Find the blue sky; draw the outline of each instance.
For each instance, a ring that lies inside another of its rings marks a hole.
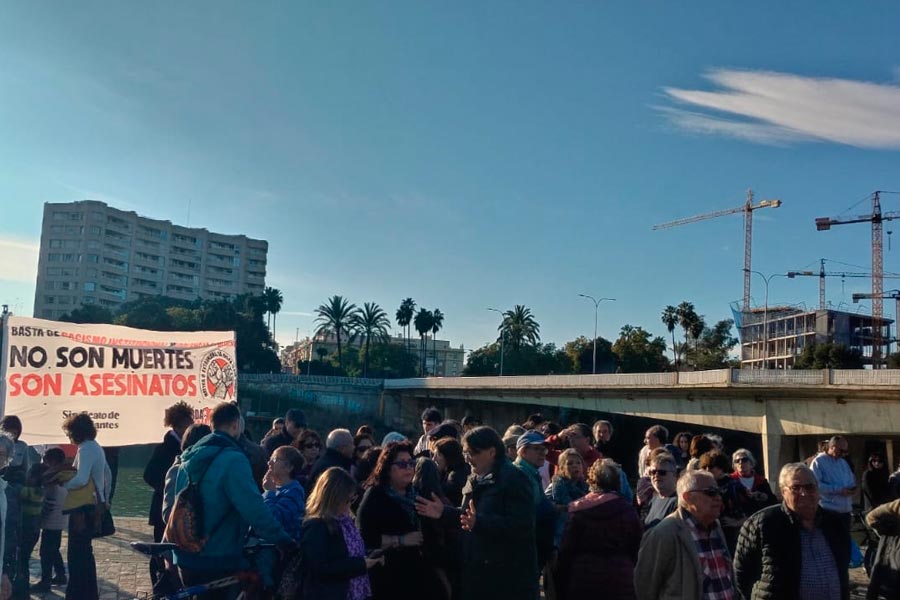
[[[600,334],[613,339],[624,322],[665,334],[659,316],[664,305],[692,300],[709,321],[730,317],[729,302],[741,298],[743,234],[740,215],[653,233],[654,223],[742,204],[748,187],[760,198],[782,198],[782,208],[756,212],[753,267],[767,274],[816,265],[820,257],[868,267],[869,228],[859,224],[816,233],[814,217],[838,215],[876,189],[900,190],[900,43],[896,35],[900,6],[889,2],[731,3],[712,2],[548,3],[526,2],[258,3],[218,2],[7,3],[0,24],[0,254],[0,298],[22,314],[31,314],[42,202],[90,198],[183,224],[196,226],[270,241],[269,284],[281,289],[287,301],[277,323],[282,343],[310,331],[313,309],[332,294],[379,303],[392,313],[407,295],[447,316],[441,337],[472,348],[494,339],[498,317],[484,307],[531,306],[545,341],[563,342],[593,330],[593,307],[577,293],[618,298],[601,306]],[[769,303],[817,303],[817,281],[773,279]],[[828,280],[828,300],[837,303],[869,287],[867,279]],[[900,247],[885,255],[885,270],[900,271]],[[900,196],[884,196],[884,210],[900,210]],[[763,301],[762,283],[754,275],[753,300]],[[867,212],[865,201],[849,214]]]

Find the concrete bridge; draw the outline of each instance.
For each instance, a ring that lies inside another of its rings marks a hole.
[[[499,377],[470,377],[385,380],[381,414],[406,422],[418,420],[419,411],[432,404],[472,408],[476,406],[487,422],[512,422],[516,405],[568,408],[680,422],[752,433],[761,435],[766,477],[775,482],[781,465],[814,454],[816,440],[839,432],[852,436],[875,436],[885,440],[888,464],[893,465],[893,436],[900,431],[900,370],[840,370],[800,371],[723,369],[697,372],[600,375]]]

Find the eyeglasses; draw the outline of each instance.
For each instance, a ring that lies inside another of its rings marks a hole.
[[[470,458],[474,456],[475,456],[481,452],[480,450],[468,449],[464,450],[463,449],[463,454],[464,458]],[[514,446],[507,446],[507,448],[511,448],[510,447],[514,448]]]
[[[750,461],[749,457],[740,457],[733,460],[735,464],[739,463],[750,462]]]
[[[416,461],[411,459],[409,460],[405,460],[395,461],[390,464],[396,466],[401,469],[411,469],[415,468]]]
[[[668,475],[672,471],[664,469],[651,469],[647,471],[650,477],[658,476],[662,477]]]
[[[314,448],[319,449],[321,448],[321,444],[317,443],[305,443],[307,444],[303,444],[303,448],[306,449],[312,449]]]
[[[356,452],[359,453],[363,453],[370,449],[373,446],[364,445],[366,446],[360,446],[356,448]]]
[[[814,493],[818,489],[818,485],[815,483],[808,483],[806,484],[794,484],[786,487],[794,494],[800,494],[802,490],[806,494]]]
[[[272,466],[279,462],[285,462],[284,459],[276,458],[272,458],[268,460],[268,465]]]
[[[720,489],[716,487],[711,487],[709,488],[690,490],[692,492],[698,492],[703,494],[711,498],[719,497],[723,494]]]

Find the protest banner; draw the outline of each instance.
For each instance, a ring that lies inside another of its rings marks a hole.
[[[162,422],[165,408],[178,401],[184,401],[194,409],[195,421],[208,423],[210,409],[223,400],[237,400],[237,375],[234,332],[157,332],[104,324],[75,324],[11,316],[4,322],[0,382],[0,408],[3,414],[16,414],[22,419],[26,438],[30,444],[52,444],[69,443],[61,429],[62,421],[72,413],[88,412],[97,426],[99,443],[105,447],[159,442],[166,429]]]

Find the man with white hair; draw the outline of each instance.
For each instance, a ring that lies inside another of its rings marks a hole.
[[[839,514],[821,507],[819,485],[813,471],[803,463],[791,463],[784,466],[780,472],[779,483],[783,496],[783,503],[758,511],[744,523],[739,536],[734,563],[736,583],[741,594],[746,600],[763,600],[771,598],[788,598],[802,600],[845,600],[849,597],[848,568],[850,549],[850,537],[844,528]]]
[[[635,589],[638,600],[731,600],[737,597],[725,536],[717,520],[722,508],[721,492],[713,475],[705,471],[687,471],[679,479],[676,486],[679,508],[647,533],[642,541],[634,574]]]
[[[346,429],[335,429],[328,434],[325,444],[326,448],[325,452],[316,462],[310,474],[307,491],[311,491],[318,477],[329,468],[338,467],[350,472],[353,463],[354,447],[353,435]]]

